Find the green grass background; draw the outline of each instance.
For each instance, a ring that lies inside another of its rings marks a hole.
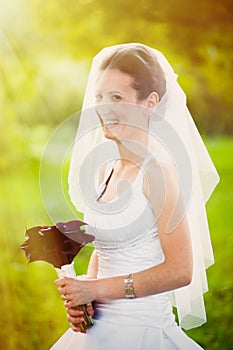
[[[22,159],[22,164],[9,173],[1,174],[0,179],[0,194],[1,198],[0,207],[0,218],[1,232],[0,236],[1,252],[0,256],[1,276],[0,293],[1,299],[0,326],[0,348],[6,350],[47,350],[68,327],[65,310],[53,282],[57,277],[53,267],[43,262],[38,262],[28,265],[23,253],[19,248],[24,239],[25,227],[43,224],[50,224],[40,196],[39,179],[39,161],[34,159],[28,162]],[[216,138],[204,140],[221,177],[221,181],[207,205],[207,209],[216,263],[208,270],[209,292],[205,294],[205,299],[208,321],[203,327],[186,332],[206,349],[213,350],[220,349],[227,350],[233,349],[232,322],[232,253],[233,243],[232,228],[233,206],[233,191],[232,187],[233,175],[233,140],[228,138]],[[92,248],[87,246],[82,252],[77,260],[77,268],[79,273],[85,273],[88,261]]]

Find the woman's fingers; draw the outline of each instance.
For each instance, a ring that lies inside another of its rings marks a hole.
[[[56,280],[55,283],[58,287],[59,285],[58,291],[61,295],[61,299],[65,302],[65,306],[68,308],[74,307],[78,305],[84,305],[88,303],[88,314],[92,315],[93,313],[92,307],[91,305],[91,301],[95,299],[93,293],[94,289],[91,281],[83,281],[72,278],[61,278],[63,279]]]
[[[64,277],[66,278],[62,278],[55,280],[55,285],[60,286],[64,286],[65,285],[68,278]]]
[[[87,305],[86,303],[86,307],[88,315],[93,316],[94,315],[94,311],[92,303],[88,303]]]
[[[67,313],[71,316],[76,317],[80,317],[84,315],[84,312],[82,310],[74,308],[69,308],[68,310],[67,308]]]
[[[85,333],[87,332],[83,332],[81,329],[81,327],[80,329],[78,324],[76,324],[70,323],[70,326],[73,331],[78,332]]]
[[[66,295],[70,288],[69,289],[69,284],[70,284],[72,279],[70,278],[64,277],[66,278],[63,278],[55,280],[55,285],[59,287],[58,290],[59,293],[65,295]]]
[[[62,294],[61,297],[62,300],[68,302],[70,300],[71,296],[68,295],[70,294]]]
[[[87,294],[88,290],[86,291],[81,284],[81,282],[71,278],[61,278],[63,279],[56,280],[55,283],[58,287],[58,291],[61,295],[61,299],[65,301],[65,306],[67,310],[67,318],[73,331],[77,332],[86,333],[86,328],[81,325],[84,321],[84,311],[80,310],[76,305],[84,305],[86,301],[85,299]],[[91,302],[86,305],[87,313],[88,315],[93,316],[94,312],[93,307]],[[84,298],[83,303],[81,302]]]
[[[77,304],[77,302],[75,301],[70,300],[66,299],[65,300],[65,307],[68,308],[72,308],[76,306]]]
[[[84,320],[83,316],[76,316],[74,317],[67,313],[67,318],[70,323],[74,324],[78,324],[84,322]]]
[[[67,308],[67,318],[73,331],[77,332],[86,333],[86,330],[83,330],[83,327],[80,327],[80,325],[83,321],[84,323],[84,313],[82,310],[75,308]]]

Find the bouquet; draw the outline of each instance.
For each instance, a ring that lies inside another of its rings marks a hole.
[[[66,222],[60,222],[53,226],[37,226],[27,229],[25,235],[26,241],[19,247],[24,250],[26,256],[29,260],[29,263],[35,261],[42,260],[54,265],[59,277],[76,277],[75,271],[73,265],[73,259],[86,244],[94,240],[94,236],[83,232],[84,230],[85,222],[77,220]],[[85,304],[77,307],[84,312],[84,322],[78,325],[82,332],[84,332],[93,325],[93,320],[87,313]]]

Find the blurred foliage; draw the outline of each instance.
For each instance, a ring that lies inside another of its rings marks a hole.
[[[0,124],[0,171],[7,171],[28,154],[28,144],[31,139],[32,130],[39,125],[40,131],[48,126],[56,125],[70,115],[80,109],[92,57],[102,48],[109,45],[130,42],[142,42],[163,52],[179,75],[179,80],[188,97],[188,104],[194,118],[202,134],[233,134],[231,93],[233,89],[232,76],[233,49],[232,45],[233,23],[232,18],[233,0],[223,0],[219,2],[210,0],[189,1],[185,0],[140,0],[136,2],[132,0],[69,0],[46,1],[42,0],[0,0],[0,102],[2,109]],[[44,139],[48,136],[45,132]]]

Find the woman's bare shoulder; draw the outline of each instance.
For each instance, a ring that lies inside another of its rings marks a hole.
[[[146,165],[144,171],[144,176],[143,189],[144,193],[149,200],[150,196],[155,194],[155,192],[169,189],[173,189],[172,193],[177,188],[179,180],[177,168],[173,160],[169,155],[165,154],[160,154],[151,158],[151,159]]]

